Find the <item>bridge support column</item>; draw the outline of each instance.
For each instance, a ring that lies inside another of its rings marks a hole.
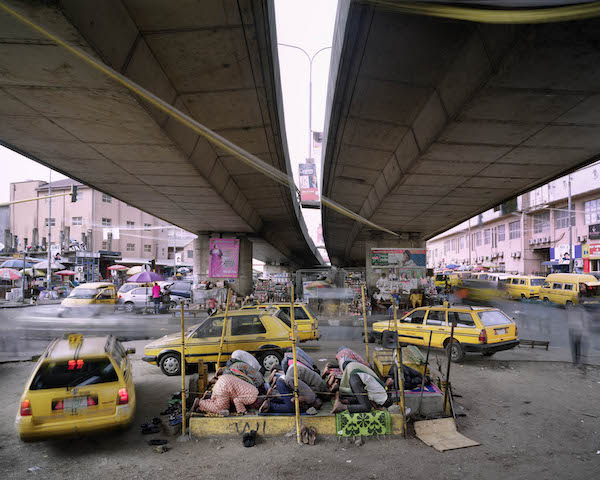
[[[227,281],[238,295],[248,295],[253,291],[252,270],[252,242],[245,236],[226,233],[221,234],[217,233],[199,233],[198,238],[194,240],[194,277],[197,282],[209,281],[215,283],[221,281]],[[209,269],[210,241],[211,238],[235,238],[239,239],[240,243],[238,263],[238,278],[210,277]]]

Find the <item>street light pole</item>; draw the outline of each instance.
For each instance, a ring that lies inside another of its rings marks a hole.
[[[313,62],[317,55],[321,52],[328,49],[332,48],[331,46],[322,48],[317,51],[311,56],[305,50],[300,47],[283,43],[278,43],[278,45],[299,50],[304,53],[309,61],[309,100],[308,104],[309,109],[308,118],[308,129],[309,133],[308,138],[308,158],[312,158],[312,68]]]
[[[47,290],[50,291],[51,279],[51,213],[52,215],[51,205],[52,199],[48,197],[48,235],[47,258],[48,263],[47,268]],[[48,195],[51,196],[51,174],[52,170],[49,170]]]
[[[571,173],[568,176],[568,207],[569,241],[569,273],[572,273],[573,269],[573,252],[572,230],[571,211],[572,207],[571,184]]]

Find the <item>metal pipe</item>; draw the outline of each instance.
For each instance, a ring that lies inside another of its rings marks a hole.
[[[426,355],[426,359],[423,373],[423,377],[421,387],[419,406],[416,413],[419,413],[421,409],[424,391],[425,379],[426,374],[428,365],[428,361],[430,353],[432,337],[432,331],[430,331],[430,333],[427,351]]]
[[[227,326],[227,318],[229,307],[231,289],[229,286],[227,296],[225,312],[223,321],[223,325],[221,337],[219,347],[218,356],[216,366],[216,372],[220,368],[220,364],[222,353],[225,334]]]
[[[363,284],[361,287],[362,304],[363,310],[364,332],[365,337],[366,355],[367,363],[371,362],[370,361],[369,352],[369,346],[368,329],[366,312],[365,291],[365,287]]]
[[[302,443],[300,429],[301,431],[300,413],[298,383],[297,358],[296,345],[297,340],[294,307],[294,287],[292,282],[290,288],[291,290],[290,295],[291,297],[290,310],[292,341],[293,364],[294,372],[294,389],[295,411],[295,416],[297,440],[298,444]]]
[[[571,215],[572,206],[571,183],[571,173],[568,176],[568,213],[569,235],[569,273],[572,273],[573,269],[573,258],[574,254],[573,249],[572,226]]]
[[[446,386],[444,394],[443,411],[444,412],[446,411],[449,393],[449,387],[450,383],[449,378],[450,373],[451,357],[453,341],[453,338],[455,323],[453,320],[451,323],[451,329],[450,342],[448,345],[447,372],[446,370]]]
[[[51,176],[52,170],[49,170],[49,177],[48,192],[49,196],[48,201],[48,242],[47,259],[48,263],[47,274],[47,290],[50,291],[52,270],[51,265],[51,220],[52,210],[51,212],[52,199]]]
[[[186,390],[185,379],[186,375],[185,346],[185,332],[184,309],[184,302],[182,301],[180,302],[181,310],[181,355],[182,360],[180,370],[181,368],[181,393],[182,423],[182,436],[184,436],[186,432]]]
[[[399,330],[397,314],[397,306],[395,302],[393,304],[393,310],[395,327],[396,335],[396,361],[398,362],[397,369],[398,380],[397,384],[399,389],[400,404],[402,419],[403,434],[406,438],[407,434],[407,428],[406,419],[405,404],[403,380],[404,380],[403,373],[402,351],[400,346],[399,339]]]

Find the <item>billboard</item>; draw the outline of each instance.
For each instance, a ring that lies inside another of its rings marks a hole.
[[[600,240],[600,224],[595,224],[593,225],[589,225],[589,227],[588,236],[589,240]]]
[[[211,238],[209,245],[209,278],[238,278],[239,256],[239,239],[219,238]]]
[[[301,203],[317,203],[320,201],[318,188],[317,175],[317,168],[314,163],[304,163],[299,165],[299,175],[300,191]],[[308,162],[312,161],[312,159],[308,159]]]
[[[378,267],[414,268],[426,268],[426,249],[399,248],[371,248],[371,265]]]

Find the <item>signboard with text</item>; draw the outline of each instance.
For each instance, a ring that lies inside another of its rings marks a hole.
[[[313,204],[317,205],[320,200],[319,195],[317,177],[317,166],[313,163],[304,163],[299,165],[299,175],[300,191],[301,203],[305,206]]]
[[[239,239],[231,239],[211,238],[209,246],[209,278],[237,278],[239,265]]]
[[[371,265],[381,267],[414,268],[426,268],[426,249],[399,248],[371,248]]]
[[[588,236],[589,240],[600,240],[600,224],[595,224],[593,225],[589,225],[589,227]]]

